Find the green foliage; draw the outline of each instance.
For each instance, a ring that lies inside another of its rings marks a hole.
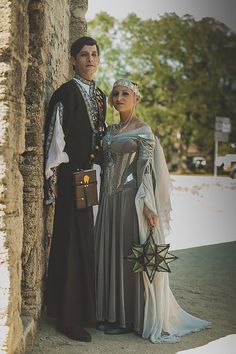
[[[226,116],[231,118],[232,126],[231,140],[236,141],[236,42],[236,34],[224,25],[212,18],[205,18],[198,22],[192,17],[188,15],[181,18],[174,14],[165,15],[158,20],[143,20],[131,13],[125,20],[119,21],[103,12],[97,15],[95,19],[88,24],[90,34],[96,38],[101,46],[102,62],[98,75],[98,83],[108,94],[115,79],[122,77],[128,77],[139,83],[142,95],[142,100],[138,108],[139,115],[150,124],[154,132],[159,135],[170,164],[173,155],[179,154],[179,168],[183,167],[184,159],[191,144],[195,144],[205,155],[213,158],[214,136],[214,124],[216,116]]]

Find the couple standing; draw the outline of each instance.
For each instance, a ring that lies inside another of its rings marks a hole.
[[[131,253],[133,243],[142,244],[147,240],[149,226],[152,225],[154,241],[158,244],[165,244],[164,235],[169,226],[170,200],[170,180],[162,149],[158,140],[153,134],[149,126],[135,116],[135,108],[141,97],[137,84],[127,79],[120,79],[115,82],[108,99],[109,104],[119,112],[120,122],[107,127],[105,123],[106,105],[105,95],[95,84],[93,77],[99,64],[99,46],[93,38],[81,37],[72,44],[70,54],[75,76],[56,90],[50,101],[45,126],[45,193],[46,203],[51,204],[55,199],[55,211],[52,242],[50,252],[46,291],[46,303],[48,316],[56,318],[56,329],[70,338],[80,341],[91,342],[91,335],[85,328],[96,327],[108,334],[120,334],[132,331],[154,342],[177,342],[179,336],[208,327],[210,323],[190,315],[180,308],[169,287],[168,273],[156,272],[152,283],[145,272],[133,273],[133,264],[126,259]],[[95,228],[92,208],[77,210],[75,204],[72,175],[75,170],[95,168],[100,165],[102,169],[101,194]]]

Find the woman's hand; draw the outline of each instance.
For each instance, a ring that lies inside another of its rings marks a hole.
[[[51,187],[49,187],[54,198],[56,199],[58,194],[57,185],[57,178],[56,169],[54,169],[53,174],[50,178],[49,181],[49,186]]]
[[[157,226],[158,222],[158,218],[156,214],[151,211],[145,204],[144,207],[143,211],[145,216],[148,220],[149,223],[151,227]]]

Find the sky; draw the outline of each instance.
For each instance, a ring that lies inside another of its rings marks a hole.
[[[157,19],[166,13],[174,12],[181,17],[186,14],[192,15],[197,21],[205,17],[213,17],[227,25],[231,29],[236,32],[236,0],[116,0],[118,1],[110,0],[88,0],[88,10],[86,16],[86,20],[91,20],[98,12],[103,11],[107,12],[110,15],[118,19],[122,19],[132,12],[136,13],[141,19],[149,19],[147,18]]]

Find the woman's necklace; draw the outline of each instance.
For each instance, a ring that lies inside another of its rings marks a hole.
[[[121,132],[125,130],[125,129],[129,124],[131,120],[133,117],[132,113],[125,122],[116,123],[112,125],[112,133],[115,134],[121,133]]]

